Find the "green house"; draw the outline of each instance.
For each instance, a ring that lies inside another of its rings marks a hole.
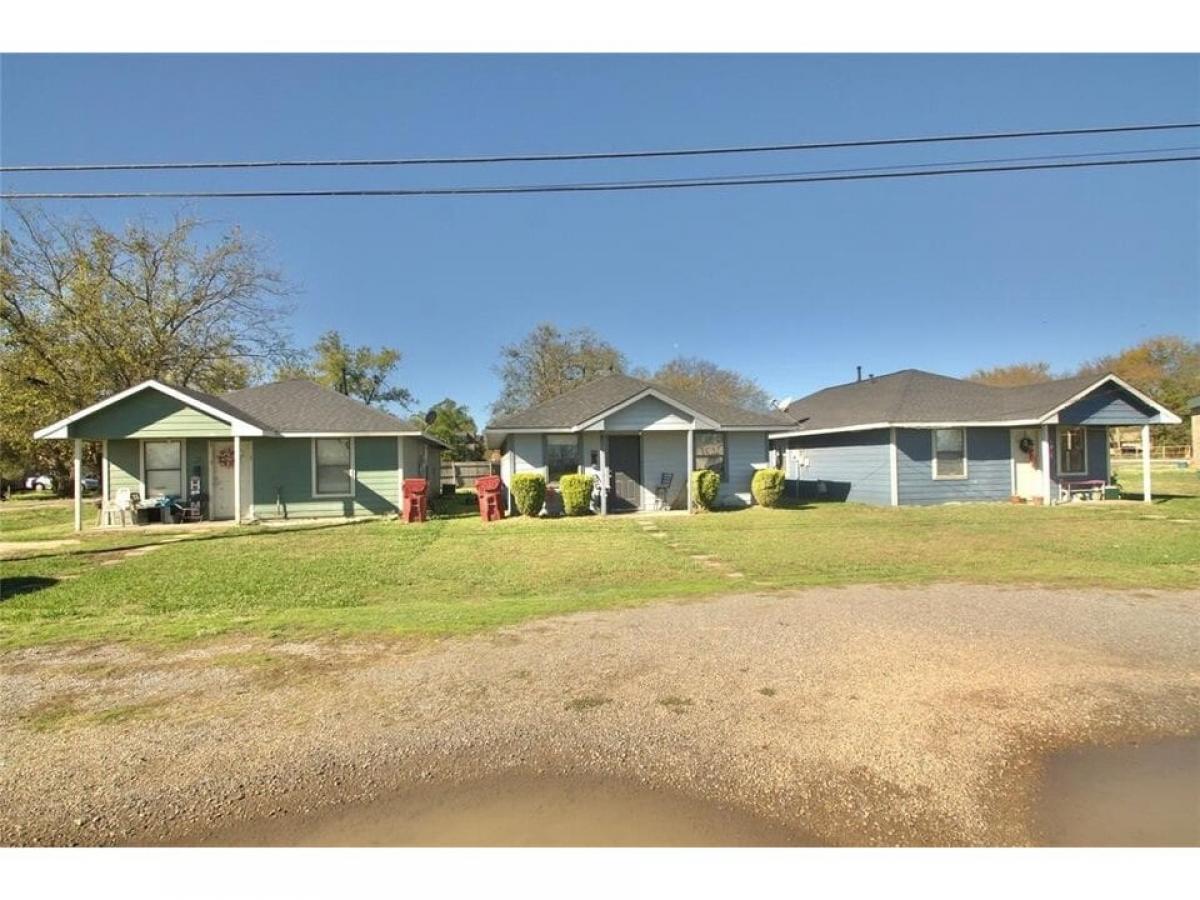
[[[113,395],[34,433],[37,439],[73,439],[75,448],[76,530],[82,528],[81,465],[83,440],[101,444],[101,493],[107,503],[136,494],[142,498],[206,496],[206,518],[233,521],[387,515],[402,506],[402,481],[407,478],[427,478],[432,494],[439,488],[442,442],[390,414],[303,379],[292,379],[215,396],[150,380]]]

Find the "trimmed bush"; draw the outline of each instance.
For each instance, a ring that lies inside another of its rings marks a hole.
[[[546,480],[540,473],[532,472],[523,472],[512,475],[510,490],[516,507],[520,514],[527,516],[537,516],[541,511],[544,505],[546,496]]]
[[[751,490],[753,497],[759,505],[770,508],[778,505],[785,488],[785,476],[783,471],[773,468],[765,468],[755,471],[752,479]]]
[[[566,474],[559,479],[559,491],[562,497],[564,513],[568,516],[579,516],[588,514],[590,510],[590,501],[593,485],[593,477],[585,474]]]
[[[691,474],[693,501],[695,507],[705,510],[711,510],[716,501],[719,489],[720,479],[716,472],[706,469],[693,471]]]

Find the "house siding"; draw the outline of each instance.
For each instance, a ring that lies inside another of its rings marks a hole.
[[[789,490],[802,499],[825,499],[877,505],[891,505],[890,436],[887,428],[869,431],[822,435],[788,439],[787,448],[802,450],[807,463],[788,484]]]
[[[668,497],[668,504],[671,509],[686,509],[687,445],[687,432],[649,432],[642,435],[642,461],[643,479],[641,504],[643,509],[654,509],[657,502],[655,492],[663,473],[671,473],[673,478]]]
[[[1115,387],[1099,389],[1059,412],[1058,419],[1061,424],[1082,425],[1130,425],[1159,422],[1159,414],[1123,389]]]
[[[1012,493],[1012,465],[1009,428],[966,428],[967,478],[934,480],[932,476],[932,429],[897,429],[897,454],[898,498],[900,505],[917,505],[950,502],[1004,500]]]
[[[108,441],[107,466],[108,499],[114,499],[121,488],[132,492],[141,492],[140,469],[140,442],[136,440],[112,439]]]
[[[604,418],[604,431],[634,431],[684,429],[691,427],[692,419],[680,410],[654,397],[648,396]]]
[[[384,514],[396,511],[399,478],[396,439],[392,437],[355,437],[354,457],[355,465],[354,496],[345,498],[317,498],[312,496],[312,441],[308,438],[254,438],[253,499],[255,517],[260,519],[350,517]]]
[[[231,426],[156,390],[145,390],[102,409],[68,426],[68,436],[88,439],[226,437],[232,434]]]
[[[208,447],[209,443],[207,439],[191,439],[186,442],[185,452],[186,468],[184,475],[184,491],[187,492],[191,477],[198,468],[201,479],[201,491],[210,492],[208,481]]]
[[[721,483],[716,503],[722,507],[752,506],[751,482],[756,467],[766,466],[768,456],[768,440],[765,432],[725,432],[726,444],[726,476]]]

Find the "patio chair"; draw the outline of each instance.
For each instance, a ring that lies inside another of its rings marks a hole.
[[[674,472],[663,472],[660,476],[660,480],[654,491],[655,495],[655,503],[656,509],[660,510],[669,509],[669,496],[674,476]]]
[[[118,517],[123,528],[132,521],[136,525],[136,495],[127,488],[122,488],[117,490],[115,498],[102,500],[98,524],[111,526]]]

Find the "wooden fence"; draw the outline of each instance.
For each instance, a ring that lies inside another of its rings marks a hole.
[[[487,475],[500,474],[500,464],[486,461],[443,461],[441,469],[441,478],[442,484],[453,484],[457,487],[473,487],[475,479]]]

